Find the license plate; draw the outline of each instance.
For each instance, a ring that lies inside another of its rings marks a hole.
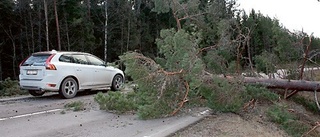
[[[37,75],[37,70],[27,70],[27,75]]]

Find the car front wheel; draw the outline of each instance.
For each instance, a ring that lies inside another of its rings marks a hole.
[[[59,94],[60,92],[60,94],[63,98],[67,98],[67,99],[75,97],[75,96],[77,93],[78,89],[78,85],[76,81],[72,78],[66,78],[62,83],[60,89]]]
[[[112,83],[111,90],[116,91],[118,91],[122,88],[124,81],[123,77],[119,74],[118,74],[114,76]]]
[[[42,96],[45,92],[44,91],[34,90],[29,90],[28,92],[33,96]]]

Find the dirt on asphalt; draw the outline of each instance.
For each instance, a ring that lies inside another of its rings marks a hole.
[[[231,113],[213,113],[200,121],[181,130],[172,135],[171,137],[235,137],[233,136],[240,137],[290,137],[279,125],[274,123],[269,120],[266,114],[266,110],[270,107],[270,104],[261,103],[257,102],[255,107],[247,111],[240,112],[239,114]],[[287,110],[299,117],[300,121],[309,125],[309,129],[313,128],[316,124],[316,122],[320,122],[320,114],[314,114],[308,111],[301,105],[295,103],[291,101],[283,100],[280,102],[287,106]],[[320,137],[320,126],[314,130],[314,131],[307,135],[307,137]]]

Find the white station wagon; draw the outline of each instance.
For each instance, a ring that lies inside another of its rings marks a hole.
[[[22,61],[20,65],[20,69],[19,82],[21,89],[27,89],[31,95],[36,96],[41,96],[47,91],[52,91],[59,92],[60,95],[65,98],[72,98],[76,95],[78,91],[89,90],[98,90],[103,89],[120,90],[123,85],[124,81],[124,73],[120,69],[109,66],[106,66],[104,61],[95,56],[88,53],[78,52],[60,52],[53,50],[52,51],[40,52],[34,53],[29,57]]]

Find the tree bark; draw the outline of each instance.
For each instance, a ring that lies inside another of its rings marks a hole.
[[[41,4],[39,4],[38,11],[38,47],[40,52],[42,49],[42,41],[41,38],[42,40],[41,27],[41,18],[42,20],[41,15]],[[39,3],[41,2],[40,0]]]
[[[34,31],[33,28],[34,30],[33,25],[33,20],[32,22],[33,19],[31,13],[32,12],[29,12],[30,26],[31,31],[31,35],[32,49],[31,53],[34,53],[35,49],[34,35]],[[30,49],[28,52],[28,55],[30,55]]]
[[[60,52],[61,50],[61,43],[59,42],[61,42],[60,38],[60,34],[59,21],[57,10],[56,0],[54,0],[54,4],[55,16],[56,25],[57,35],[58,49]]]
[[[13,48],[12,57],[12,69],[14,78],[16,78],[17,74],[16,76],[16,46],[15,39],[12,33],[11,26],[7,27],[10,29],[8,31],[4,30],[4,31],[7,35],[11,41],[12,43],[12,50]]]
[[[0,57],[0,81],[2,81],[2,61]],[[1,53],[1,52],[0,51],[0,53]]]
[[[108,31],[107,33],[108,19],[108,0],[105,0],[104,3],[105,8],[104,6],[105,10],[105,20],[104,33],[105,37],[104,50],[105,54],[104,52],[104,60],[107,65],[107,40],[108,36],[107,38]]]
[[[0,81],[2,81],[3,80],[2,75],[3,74],[2,71],[2,58],[0,58]],[[2,57],[2,48],[0,48],[0,54]],[[1,44],[0,42],[0,47],[1,47],[4,42],[2,42]]]
[[[64,14],[65,18],[65,25],[66,29],[65,32],[66,30],[67,44],[67,50],[70,51],[71,50],[70,46],[71,48],[70,42],[69,33],[69,29],[68,25],[67,16],[68,15]]]
[[[312,33],[309,37],[309,44],[308,44],[304,53],[304,58],[301,66],[300,75],[300,80],[304,79],[303,78],[304,68],[306,63],[308,59],[309,50],[311,45],[312,39]],[[303,44],[302,41],[301,43]]]
[[[315,91],[319,92],[320,90],[320,82],[312,81],[296,80],[278,79],[271,79],[261,78],[245,77],[244,80],[245,83],[254,84],[260,84],[265,86],[268,88],[274,88],[290,90],[305,91],[309,91],[313,92]]]
[[[46,36],[47,50],[47,51],[51,50],[49,48],[49,31],[48,33],[49,29],[48,26],[49,28],[48,23],[48,15],[47,11],[48,13],[47,8],[47,4],[46,0],[44,0],[44,6],[45,14],[46,28]]]

